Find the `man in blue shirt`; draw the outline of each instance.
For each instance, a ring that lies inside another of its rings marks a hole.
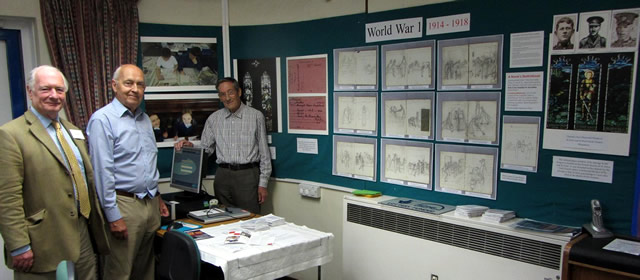
[[[95,169],[95,183],[100,202],[106,216],[111,234],[109,240],[113,251],[105,258],[104,279],[154,279],[153,237],[160,224],[160,215],[168,217],[168,210],[158,193],[157,148],[150,118],[138,107],[143,99],[145,86],[143,71],[135,65],[122,65],[115,72],[111,83],[116,99],[93,114],[87,127],[92,163]]]

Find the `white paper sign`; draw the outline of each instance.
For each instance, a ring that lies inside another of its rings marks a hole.
[[[365,25],[365,35],[367,43],[373,42],[412,38],[420,38],[422,35],[422,17],[405,19],[371,23]]]
[[[553,158],[552,173],[552,177],[557,177],[573,179],[606,183],[612,183],[613,167],[613,161],[597,160],[570,157],[554,156]]]
[[[500,180],[502,181],[518,183],[522,184],[526,184],[527,179],[526,175],[517,174],[511,173],[501,172],[500,175]]]
[[[297,138],[297,152],[299,153],[314,154],[318,154],[318,148],[317,139],[309,138]]]
[[[535,67],[543,65],[543,53],[544,31],[534,31],[536,32],[514,33],[511,34],[510,53],[510,68],[525,67]]]
[[[541,72],[529,72],[507,73],[506,74],[505,105],[505,111],[542,111],[543,89],[544,72],[540,71]]]
[[[471,22],[470,13],[463,14],[459,14],[455,15],[432,18],[427,18],[426,29],[426,35],[432,35],[458,32],[469,31]]]

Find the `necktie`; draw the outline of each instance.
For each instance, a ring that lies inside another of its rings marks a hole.
[[[89,202],[87,186],[83,176],[78,162],[74,154],[72,149],[66,140],[62,132],[60,125],[57,121],[52,121],[52,124],[56,130],[56,134],[59,141],[61,145],[68,162],[72,174],[72,178],[76,188],[79,203],[80,207],[80,212],[83,217],[88,218],[90,213],[91,207]]]

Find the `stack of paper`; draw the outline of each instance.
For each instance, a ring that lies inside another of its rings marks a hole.
[[[458,205],[460,206],[456,206],[455,215],[455,216],[464,217],[468,218],[481,216],[487,209],[490,209],[488,207],[476,205]]]
[[[266,230],[272,227],[278,226],[286,224],[286,222],[284,218],[270,214],[265,216],[249,220],[242,222],[241,227],[248,230],[253,231],[257,231]]]
[[[481,218],[482,221],[494,223],[501,223],[509,220],[514,218],[516,215],[514,211],[509,210],[491,209],[487,209],[489,210],[485,211]]]

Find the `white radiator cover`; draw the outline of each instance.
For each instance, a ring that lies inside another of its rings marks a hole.
[[[556,235],[516,231],[508,227],[508,223],[498,225],[488,224],[475,219],[466,219],[455,217],[452,212],[437,216],[379,204],[378,202],[393,198],[388,196],[376,198],[364,198],[352,196],[345,196],[343,203],[343,280],[358,279],[366,280],[385,279],[430,279],[431,274],[437,275],[439,280],[463,280],[470,279],[479,280],[518,279],[555,280],[560,279],[562,263],[562,251],[570,238]]]

